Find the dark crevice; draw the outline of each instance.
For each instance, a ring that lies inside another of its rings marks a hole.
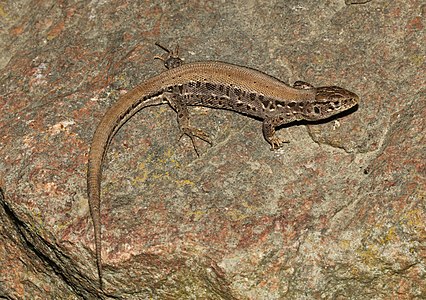
[[[78,283],[82,280],[86,281],[89,286],[89,281],[79,274],[79,278],[74,278],[75,275],[78,274],[77,270],[67,262],[63,262],[64,258],[64,253],[58,254],[58,249],[53,245],[32,231],[25,222],[20,219],[5,199],[3,190],[0,187],[0,205],[3,207],[5,214],[9,219],[15,228],[15,231],[25,247],[43,262],[47,267],[53,271],[53,273],[63,280],[76,295],[86,299],[99,298],[99,291],[92,287],[92,291]],[[56,260],[62,261],[60,262],[64,264],[58,264],[58,262],[45,254],[48,253],[55,256]],[[71,275],[69,271],[70,267],[73,271]],[[46,251],[40,251],[43,247]]]

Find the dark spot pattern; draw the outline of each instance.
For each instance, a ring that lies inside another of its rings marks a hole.
[[[262,98],[264,99],[260,99],[261,103],[262,103],[264,108],[268,108],[271,102],[271,101],[268,100],[268,99]]]
[[[282,101],[277,100],[275,102],[277,107],[278,106],[283,107],[287,106],[287,103]]]
[[[319,108],[315,106],[314,109],[314,113],[316,114],[320,114],[320,112],[321,112]]]
[[[216,86],[217,85],[207,82],[205,85],[207,90],[215,90]]]

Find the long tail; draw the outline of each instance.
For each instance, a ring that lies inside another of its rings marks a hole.
[[[97,128],[94,135],[89,153],[87,179],[87,188],[89,204],[94,230],[96,261],[100,288],[103,289],[103,282],[101,248],[101,228],[100,205],[101,195],[100,186],[102,175],[102,166],[104,158],[106,154],[109,143],[114,135],[123,124],[132,116],[137,112],[145,107],[158,105],[168,103],[161,97],[157,96],[141,101],[144,91],[142,86],[131,91],[118,100],[106,113]]]

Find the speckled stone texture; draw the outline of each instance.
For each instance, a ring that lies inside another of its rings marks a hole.
[[[426,299],[426,168],[425,25],[426,5],[421,0],[395,1],[292,1],[88,1],[0,1],[0,181],[5,197],[0,199],[0,298],[15,299],[263,299]],[[154,42],[173,47],[179,43],[181,56],[187,61],[219,60],[256,68],[290,83],[300,79],[315,85],[338,85],[360,94],[361,101],[357,110],[326,122],[296,124],[281,129],[278,135],[290,141],[280,151],[272,152],[262,136],[260,122],[232,112],[201,108],[191,109],[192,124],[208,132],[214,144],[196,143],[201,155],[197,157],[188,138],[181,139],[174,112],[167,106],[145,109],[129,121],[115,137],[108,153],[102,185],[103,256],[105,291],[98,290],[95,264],[93,231],[86,194],[86,169],[88,149],[96,126],[109,106],[138,83],[162,71],[164,67],[152,57],[163,53]]]

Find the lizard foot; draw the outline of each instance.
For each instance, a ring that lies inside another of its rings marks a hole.
[[[189,137],[190,138],[195,151],[198,157],[199,156],[200,156],[195,144],[195,137],[199,138],[199,139],[204,141],[211,145],[212,145],[212,143],[207,134],[205,134],[202,130],[190,127],[185,127],[187,128],[182,128],[182,133],[180,137],[179,136],[179,140],[185,135]]]
[[[271,145],[271,149],[270,150],[272,151],[280,149],[284,143],[289,143],[289,141],[287,140],[282,140],[275,136],[272,136],[269,141]]]
[[[158,59],[162,61],[164,65],[167,69],[170,69],[181,66],[183,64],[183,60],[180,58],[178,53],[179,51],[179,47],[177,44],[175,51],[167,49],[167,48],[157,43],[154,44],[167,52],[165,55],[161,56],[155,56],[154,59]]]
[[[306,82],[302,81],[298,81],[294,82],[293,86],[294,88],[303,89],[312,89],[315,87],[310,84]]]

